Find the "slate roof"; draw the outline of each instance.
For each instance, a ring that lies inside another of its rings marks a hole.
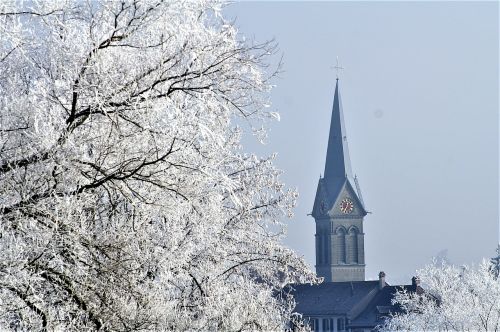
[[[324,176],[326,179],[352,177],[349,154],[343,115],[342,105],[339,92],[339,81],[337,79],[333,104],[327,153]]]
[[[354,281],[352,282],[325,282],[316,285],[306,284],[291,285],[289,286],[296,302],[296,306],[295,311],[307,316],[308,315],[316,316],[319,315],[345,315],[373,290],[378,288],[378,281]]]
[[[359,328],[364,327],[371,328],[384,323],[384,319],[391,314],[399,313],[402,311],[400,306],[391,303],[394,296],[398,290],[404,289],[408,292],[416,292],[421,295],[424,291],[420,286],[410,285],[393,286],[387,285],[379,291],[375,297],[371,300],[362,313],[358,315],[355,319],[351,320],[349,324],[349,328]]]
[[[391,286],[387,284],[381,289],[379,289],[379,280],[373,281],[333,282],[326,282],[316,285],[306,284],[288,285],[288,290],[293,296],[296,302],[296,307],[294,311],[302,314],[305,316],[345,316],[350,318],[347,328],[373,328],[384,323],[384,319],[391,314],[402,312],[401,307],[396,304],[392,304],[392,300],[397,291],[403,289],[411,293],[423,294],[424,290],[419,285],[405,285]]]

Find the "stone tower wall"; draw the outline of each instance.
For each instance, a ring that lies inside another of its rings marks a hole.
[[[364,281],[365,273],[364,235],[362,231],[363,227],[363,218],[340,218],[336,216],[316,220],[316,268],[318,276],[324,277],[326,281]]]

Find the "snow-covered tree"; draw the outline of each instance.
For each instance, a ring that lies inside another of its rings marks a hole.
[[[285,283],[314,280],[303,260],[280,244],[284,230],[283,217],[292,213],[297,193],[286,189],[279,180],[280,172],[273,165],[273,156],[262,158],[243,152],[240,141],[243,131],[237,124],[262,135],[266,120],[278,116],[266,110],[273,72],[268,72],[266,63],[275,46],[271,43],[256,44],[244,40],[221,15],[221,4],[204,1],[59,1],[0,1],[0,330],[10,330],[275,330],[285,328],[294,303],[288,298],[275,295]]]
[[[445,264],[440,265],[432,264],[419,271],[420,277],[425,289],[425,294],[410,293],[402,291],[397,293],[394,300],[401,306],[403,313],[394,315],[387,323],[382,330],[389,331],[496,331],[500,330],[500,281],[494,276],[489,261],[485,260],[476,268],[464,266],[460,268]]]
[[[500,244],[499,244],[496,249],[496,256],[492,258],[491,259],[491,268],[495,277],[498,279],[500,276]]]

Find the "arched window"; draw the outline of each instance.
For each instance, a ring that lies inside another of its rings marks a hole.
[[[329,244],[328,246],[329,240],[328,242],[329,233],[326,227],[322,226],[317,226],[316,232],[316,263],[317,265],[321,265],[328,264],[328,258]]]
[[[348,232],[346,244],[347,248],[347,257],[348,263],[353,263],[357,264],[358,262],[358,241],[357,236],[359,232],[357,228],[353,226],[351,227],[350,227]]]
[[[335,255],[337,259],[336,260],[338,264],[345,264],[346,262],[346,233],[345,228],[341,226],[336,229],[335,234],[335,240],[334,238],[335,244]]]
[[[321,261],[322,247],[322,243],[321,243],[322,238],[321,234],[317,234],[316,237],[316,263],[317,265],[321,265],[322,259]]]
[[[324,264],[328,264],[328,254],[329,248],[328,250],[329,245],[328,244],[328,235],[326,231],[325,232],[323,236],[323,262]]]

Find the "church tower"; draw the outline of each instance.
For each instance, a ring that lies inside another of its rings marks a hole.
[[[326,282],[365,281],[365,265],[363,219],[366,214],[357,178],[352,176],[351,168],[339,89],[339,81],[337,77],[334,98],[324,176],[319,179],[316,196],[312,213],[316,224],[316,272],[319,277],[324,277]]]

